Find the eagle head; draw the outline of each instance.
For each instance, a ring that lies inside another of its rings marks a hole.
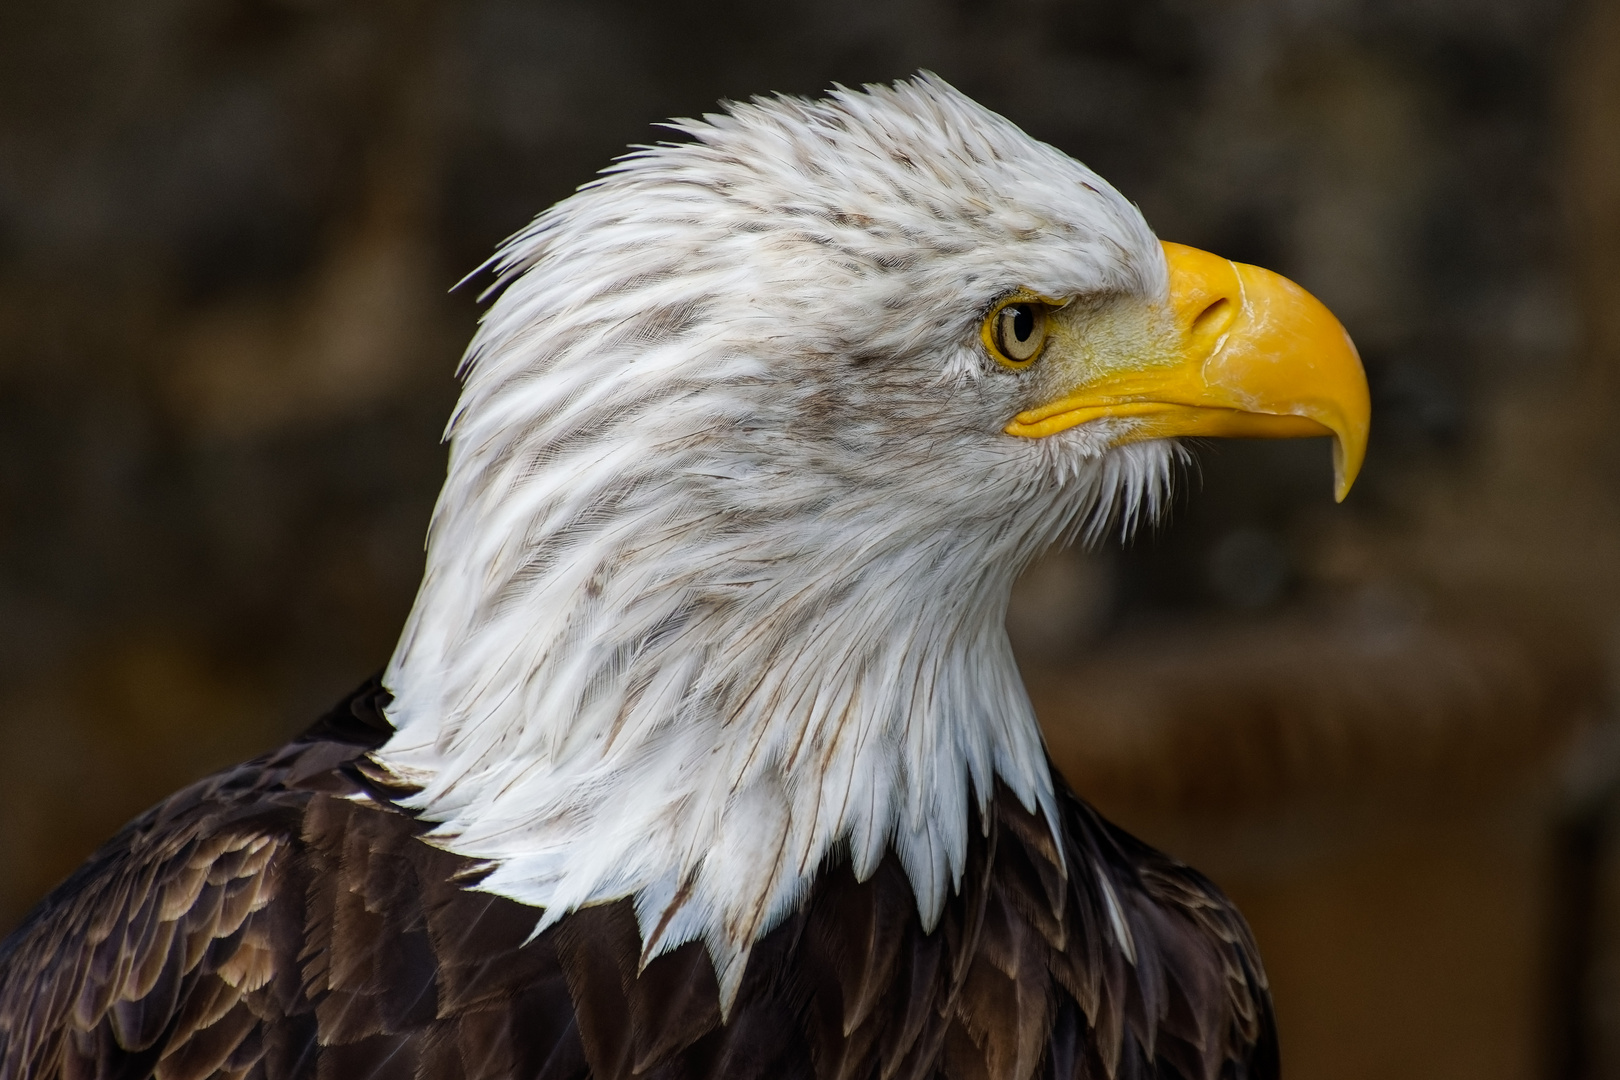
[[[433,841],[491,867],[479,886],[535,906],[539,928],[586,903],[633,896],[648,958],[692,938],[707,942],[725,995],[733,993],[750,945],[791,907],[825,859],[847,858],[862,877],[893,852],[931,922],[960,875],[970,823],[998,782],[1052,821],[1050,768],[1002,626],[1015,575],[1047,545],[1158,509],[1181,435],[1333,436],[1340,498],[1358,470],[1367,432],[1367,388],[1351,341],[1322,305],[1280,276],[1158,240],[1135,207],[1088,168],[930,76],[811,100],[773,96],[672,125],[686,139],[637,149],[508,241],[496,256],[497,292],[464,359],[464,389],[449,428],[449,473],[431,525],[424,584],[386,677],[396,734],[375,759],[419,791],[410,801],[435,826]]]

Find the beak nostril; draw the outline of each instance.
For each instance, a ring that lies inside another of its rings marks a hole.
[[[1213,336],[1225,331],[1232,321],[1234,312],[1232,303],[1225,297],[1218,297],[1207,306],[1193,320],[1190,330],[1195,337]]]

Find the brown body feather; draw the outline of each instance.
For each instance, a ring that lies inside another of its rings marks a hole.
[[[364,753],[388,737],[380,689],[370,684],[285,748],[187,788],[132,823],[44,902],[0,948],[0,1080],[200,1080],[213,1077],[332,1080],[471,1080],[847,1078],[1268,1080],[1278,1074],[1270,1001],[1254,945],[1240,915],[1206,879],[1119,831],[1065,790],[1057,835],[1003,792],[973,832],[964,880],[933,932],[923,932],[909,881],[892,855],[863,883],[841,861],[824,867],[801,907],[755,946],[732,1014],[722,1022],[714,973],[701,943],[688,943],[640,968],[640,934],[628,900],[582,909],[528,943],[537,910],[474,890],[479,868],[420,840],[424,825],[395,808],[364,767]]]

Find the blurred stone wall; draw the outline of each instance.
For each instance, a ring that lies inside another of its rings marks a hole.
[[[1620,23],[1603,7],[1528,0],[938,0],[661,3],[654,0],[83,0],[0,7],[0,926],[7,925],[121,822],[189,778],[272,745],[386,660],[420,573],[421,538],[444,465],[438,438],[456,391],[451,371],[477,316],[477,283],[448,292],[508,234],[669,116],[700,113],[721,98],[893,79],[925,66],[1096,168],[1140,204],[1161,235],[1290,274],[1338,311],[1361,347],[1375,394],[1375,427],[1365,475],[1347,505],[1332,506],[1327,446],[1312,443],[1226,444],[1201,452],[1170,521],[1122,546],[1054,556],[1035,568],[1009,620],[1061,764],[1111,812],[1218,873],[1250,910],[1276,977],[1291,1076],[1523,1077],[1547,1072],[1548,823],[1557,819],[1568,735],[1597,714],[1617,598],[1614,455],[1601,427],[1613,401],[1615,196],[1613,72],[1620,69]]]

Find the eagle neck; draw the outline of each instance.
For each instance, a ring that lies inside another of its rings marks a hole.
[[[705,510],[674,519],[667,492],[637,513],[631,496],[583,537],[577,522],[539,541],[567,547],[472,614],[463,599],[487,583],[474,558],[435,558],[387,678],[396,736],[374,756],[394,774],[422,789],[408,803],[436,827],[431,841],[492,868],[478,887],[535,906],[538,931],[582,906],[630,896],[642,925],[644,962],[690,939],[706,941],[727,1000],[738,985],[750,947],[798,904],[826,863],[846,858],[863,881],[892,850],[912,883],[922,920],[931,927],[962,877],[972,821],[983,821],[998,780],[1029,810],[1057,820],[1042,739],[1002,625],[1018,552],[994,550],[996,532],[961,526],[922,539],[877,506],[827,505],[816,531],[823,543],[807,548],[802,521],[739,530]]]

